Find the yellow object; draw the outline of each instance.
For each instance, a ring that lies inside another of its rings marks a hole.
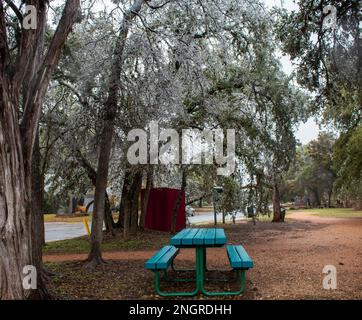
[[[77,205],[75,211],[78,212],[82,213],[86,213],[86,206],[83,206]]]
[[[89,237],[90,235],[90,231],[87,219],[85,218],[84,217],[83,221],[86,231],[88,235]]]

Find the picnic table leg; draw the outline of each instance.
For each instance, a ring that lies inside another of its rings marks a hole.
[[[237,273],[240,278],[241,286],[240,290],[236,291],[217,292],[209,292],[205,289],[204,284],[204,279],[201,284],[201,289],[202,293],[206,296],[210,296],[229,295],[239,295],[244,292],[245,284],[245,271],[243,270],[237,270]]]
[[[230,295],[237,295],[241,294],[244,290],[245,286],[245,271],[243,270],[237,270],[237,276],[240,277],[241,286],[240,290],[236,291],[220,292],[208,292],[205,288],[205,270],[206,270],[205,266],[206,260],[204,260],[204,258],[206,254],[206,248],[200,248],[199,257],[200,255],[200,267],[199,272],[200,270],[199,278],[201,291],[204,295],[209,296]]]
[[[226,282],[230,280],[231,279],[219,278],[210,278],[206,279],[205,276],[206,272],[211,272],[215,271],[222,272],[228,272],[235,271],[232,269],[209,269],[207,266],[207,259],[206,248],[203,248],[203,256],[204,262],[203,260],[204,266],[204,281],[207,280],[209,280],[219,282]],[[235,280],[238,279],[238,274],[236,274]]]
[[[203,285],[203,277],[205,264],[204,263],[204,248],[202,247],[196,247],[196,277],[198,285],[199,288],[201,289]]]
[[[200,288],[198,283],[196,280],[196,287],[194,291],[190,292],[165,292],[160,289],[159,282],[159,273],[157,269],[155,272],[155,285],[156,291],[158,295],[166,297],[177,296],[195,296],[200,290]]]
[[[159,271],[155,269],[155,285],[156,291],[158,295],[166,297],[175,296],[194,296],[198,294],[200,292],[202,283],[202,277],[203,273],[202,269],[204,265],[203,262],[203,257],[202,252],[197,246],[196,251],[196,287],[194,291],[190,292],[165,292],[160,289],[159,282]]]

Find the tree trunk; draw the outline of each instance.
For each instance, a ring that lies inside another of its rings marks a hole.
[[[142,172],[138,172],[135,177],[134,181],[134,185],[132,186],[132,190],[131,215],[130,228],[131,234],[135,234],[137,233],[139,218],[139,197],[141,189],[142,183]]]
[[[127,179],[125,179],[123,188],[122,199],[122,206],[124,217],[123,227],[124,229],[124,238],[129,239],[130,234],[133,234],[137,232],[138,220],[138,199],[140,191],[142,179],[142,173],[132,173],[130,172]]]
[[[131,204],[132,202],[131,191],[130,191],[133,184],[132,182],[132,184],[128,184],[125,191],[126,191],[123,195],[122,193],[123,212],[124,216],[123,229],[123,235],[125,240],[129,239],[130,232],[131,212]]]
[[[25,181],[25,174],[22,153],[20,132],[14,112],[11,112],[16,108],[9,103],[10,99],[4,93],[2,87],[1,92],[0,121],[0,162],[1,164],[0,177],[0,284],[1,288],[0,293],[0,299],[23,299],[29,296],[29,290],[24,290],[22,283],[23,275],[22,273],[24,266],[32,264],[31,250],[31,226],[30,222],[31,204],[29,200],[31,192],[27,187]]]
[[[40,253],[42,252],[41,248],[45,243],[44,217],[43,207],[44,197],[44,172],[42,172],[41,167],[42,160],[41,157],[39,141],[39,135],[38,133],[35,142],[33,155],[32,174],[32,192],[33,210],[34,218],[36,222],[37,229],[35,231],[37,238],[37,242],[40,247]]]
[[[332,190],[331,188],[328,192],[328,208],[331,208],[331,202],[332,194]]]
[[[109,165],[110,154],[112,145],[113,127],[113,123],[106,119],[101,137],[97,173],[92,220],[91,231],[91,249],[88,258],[87,268],[92,270],[99,264],[104,262],[101,255],[101,246],[103,235],[103,226],[105,206],[105,195],[107,184]]]
[[[141,206],[141,211],[140,222],[139,226],[141,230],[144,230],[145,226],[145,221],[148,203],[148,201],[152,185],[153,175],[153,168],[151,165],[148,169],[147,174],[147,178],[146,185],[142,201]]]
[[[130,179],[131,173],[130,175],[130,171],[126,170],[124,176],[123,184],[122,189],[121,200],[119,210],[119,216],[116,225],[117,228],[122,228],[124,227],[125,215],[125,199],[128,195],[129,184],[131,183]]]
[[[280,201],[280,195],[278,185],[276,181],[274,181],[273,188],[272,203],[273,201],[273,218],[272,222],[283,222],[282,219]]]
[[[30,298],[37,299],[47,299],[52,298],[46,288],[44,281],[44,267],[42,261],[42,248],[45,243],[44,224],[44,215],[42,211],[44,192],[44,177],[41,168],[41,157],[39,141],[39,132],[37,135],[35,142],[32,163],[32,195],[31,199],[32,203],[32,251],[33,259],[37,272],[37,283],[41,289],[36,292],[32,292]]]
[[[102,234],[105,204],[104,204],[107,182],[110,156],[114,131],[114,120],[117,115],[118,101],[118,97],[120,86],[120,79],[123,61],[123,53],[131,21],[141,9],[144,0],[135,0],[130,10],[125,13],[124,16],[113,54],[113,60],[111,66],[111,72],[108,84],[108,97],[103,107],[103,127],[100,142],[97,175],[95,193],[94,209],[92,222],[91,235],[91,249],[88,258],[87,268],[92,269],[102,262],[101,252]]]
[[[11,59],[5,24],[5,15],[2,1],[0,1],[0,146],[0,294],[0,299],[16,299],[39,298],[47,297],[46,289],[41,277],[41,263],[37,243],[36,230],[40,226],[33,213],[32,188],[32,159],[41,109],[51,76],[58,63],[61,50],[70,31],[72,26],[78,17],[79,0],[67,0],[63,13],[45,56],[43,56],[42,47],[44,31],[46,24],[46,1],[31,1],[37,10],[37,30],[22,30],[17,54],[16,59]],[[23,268],[28,266],[35,267],[38,277],[30,277],[35,273]],[[20,112],[20,94],[25,91],[23,105],[22,112]],[[32,84],[27,87],[23,86],[25,78]],[[42,63],[38,64],[40,55]]]
[[[81,165],[86,172],[94,187],[96,186],[97,173],[96,171],[89,162],[83,155],[79,149],[74,147],[73,151],[79,164]],[[107,191],[105,191],[105,209],[104,222],[106,227],[106,231],[111,233],[114,237],[114,230],[113,230],[116,225],[113,219]],[[91,201],[87,206],[87,212],[89,208],[89,206],[95,201]]]
[[[312,192],[314,196],[315,200],[315,206],[318,206],[318,208],[321,204],[319,193],[317,189],[313,189]]]
[[[172,214],[171,227],[170,231],[171,233],[175,233],[176,231],[177,215],[181,204],[182,198],[185,192],[186,187],[186,183],[187,173],[185,167],[182,172],[182,179],[181,188],[180,190],[177,198],[175,204]]]
[[[106,227],[106,231],[110,233],[112,236],[116,236],[115,235],[114,229],[115,225],[112,214],[111,206],[107,192],[105,194],[105,213],[104,222]]]

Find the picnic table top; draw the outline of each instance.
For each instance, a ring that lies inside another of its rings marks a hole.
[[[171,239],[170,244],[176,247],[194,247],[201,246],[208,247],[223,246],[226,242],[226,238],[225,234],[224,229],[220,228],[188,228],[182,230],[175,235]]]

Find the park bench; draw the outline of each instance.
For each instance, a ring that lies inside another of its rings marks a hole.
[[[148,260],[145,264],[145,268],[149,270],[155,271],[162,270],[167,270],[171,263],[178,253],[179,249],[171,245],[167,245],[154,254],[154,256]]]
[[[236,270],[240,269],[241,270],[248,270],[249,268],[253,268],[253,262],[245,250],[242,245],[227,245],[226,248],[227,248],[227,252],[231,268]]]

